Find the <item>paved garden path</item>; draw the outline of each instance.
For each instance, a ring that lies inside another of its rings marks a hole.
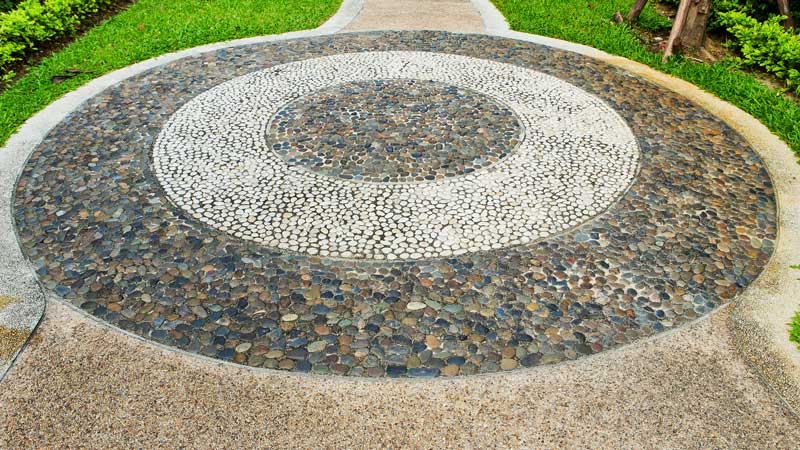
[[[751,118],[691,86],[630,63],[577,46],[505,31],[499,36],[416,30],[498,32],[503,23],[485,2],[366,2],[348,1],[333,21],[314,31],[191,50],[139,65],[86,85],[32,120],[1,154],[0,185],[13,216],[0,221],[0,232],[18,241],[5,258],[42,287],[36,294],[15,294],[32,306],[45,294],[49,300],[41,323],[0,385],[0,436],[5,447],[530,448],[651,448],[655,447],[792,448],[800,439],[792,381],[792,347],[772,359],[772,324],[794,308],[787,268],[797,251],[797,171],[788,149]],[[347,30],[395,30],[332,34],[347,25]]]
[[[346,30],[351,31],[378,30],[442,30],[462,32],[474,32],[479,33],[485,31],[483,20],[473,5],[470,0],[400,0],[395,1],[379,0],[365,0],[363,9],[358,17],[347,26]]]

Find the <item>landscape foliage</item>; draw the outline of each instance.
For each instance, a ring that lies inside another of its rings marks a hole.
[[[728,46],[740,52],[742,57],[727,62],[739,67],[746,66],[753,68],[759,68],[786,82],[788,88],[800,94],[800,35],[794,30],[785,29],[782,22],[787,18],[778,14],[777,2],[770,0],[713,0],[708,26],[709,30],[728,32],[731,38],[728,42]],[[788,3],[795,17],[800,9],[800,0],[793,0]],[[664,3],[678,5],[681,0],[660,0]]]
[[[86,17],[111,4],[113,0],[23,0],[14,9],[0,14],[0,82],[6,82],[12,79],[15,74],[10,68],[12,64],[23,59],[25,54],[35,49],[40,44],[75,32]]]
[[[790,340],[798,344],[798,348],[800,348],[800,312],[797,312],[792,318],[791,322],[788,324],[790,327],[789,333],[790,337]]]
[[[761,21],[768,19],[772,15],[778,14],[775,0],[712,0],[711,4],[712,8],[708,27],[712,30],[723,30],[724,28],[719,19],[722,14],[729,12],[739,12],[755,18]],[[681,0],[659,0],[663,3],[671,4],[677,6]],[[795,0],[789,3],[792,6],[800,7],[800,0]]]
[[[732,44],[742,55],[742,62],[746,65],[761,68],[772,75],[785,81],[788,87],[800,95],[800,35],[793,31],[785,29],[781,23],[785,18],[781,16],[772,16],[763,22],[737,10],[719,14],[720,22],[735,39]]]
[[[103,74],[159,55],[204,44],[260,35],[274,34],[317,27],[337,10],[342,0],[137,0],[122,11],[90,29],[64,48],[49,55],[27,68],[24,75],[0,88],[0,147],[23,122],[62,95]]]

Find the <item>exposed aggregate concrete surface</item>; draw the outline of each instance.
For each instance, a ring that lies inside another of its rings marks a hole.
[[[688,84],[629,61],[569,43],[506,31],[488,1],[472,0],[484,21],[480,29],[470,21],[459,31],[493,31],[583,53],[621,67],[682,93],[731,125],[753,145],[770,169],[779,203],[779,233],[775,252],[761,277],[733,305],[673,331],[579,360],[507,373],[435,380],[370,380],[283,373],[239,367],[178,352],[124,334],[60,302],[50,302],[44,320],[0,387],[0,447],[15,448],[47,447],[138,448],[145,447],[402,448],[793,448],[800,439],[797,419],[770,390],[774,388],[790,406],[798,407],[799,353],[786,338],[786,322],[798,305],[797,277],[787,267],[800,252],[796,231],[800,225],[798,169],[787,147],[751,117]],[[383,29],[386,19],[377,14],[374,19],[361,21],[360,29]],[[398,9],[410,7],[386,1]]]
[[[3,385],[0,401],[3,446],[15,448],[51,447],[133,448],[137,447],[414,448],[792,448],[800,439],[800,429],[791,413],[772,396],[736,354],[726,323],[726,310],[681,329],[591,357],[546,367],[496,374],[433,380],[372,380],[251,370],[177,353],[123,335],[60,303],[52,303],[40,328]]]

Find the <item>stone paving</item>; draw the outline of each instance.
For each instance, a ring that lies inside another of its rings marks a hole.
[[[667,330],[704,315],[733,298],[758,276],[771,255],[776,234],[776,205],[768,172],[746,141],[723,122],[673,92],[601,62],[552,48],[496,37],[430,32],[376,32],[318,37],[226,49],[173,62],[124,81],[93,98],[54,129],[33,154],[18,183],[14,212],[21,244],[46,289],[104,321],[151,340],[188,351],[251,366],[327,374],[375,377],[465,375],[541,365],[587,356]]]

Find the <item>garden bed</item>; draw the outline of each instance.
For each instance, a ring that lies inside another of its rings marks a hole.
[[[3,71],[15,73],[13,77],[4,83],[0,83],[0,94],[4,91],[6,87],[12,84],[23,77],[27,72],[29,68],[38,64],[46,58],[63,49],[89,30],[126,9],[137,0],[116,0],[102,10],[87,17],[78,26],[75,32],[64,35],[52,40],[38,44],[35,50],[27,52],[20,60],[10,64]],[[66,72],[60,76],[73,77],[74,73]]]
[[[317,27],[338,9],[341,0],[218,0],[212,2],[188,0],[175,0],[168,2],[157,0],[139,0],[123,11],[87,31],[61,50],[44,57],[35,65],[30,66],[26,74],[0,93],[0,146],[28,118],[62,95],[105,73],[169,52],[215,42],[260,35],[274,34]],[[55,83],[52,78],[65,74],[74,75]]]

